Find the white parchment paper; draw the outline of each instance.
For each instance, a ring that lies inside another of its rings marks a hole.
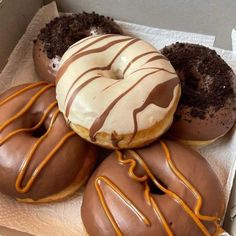
[[[80,208],[82,200],[82,193],[77,193],[77,195],[69,199],[59,203],[46,204],[42,205],[32,205],[19,203],[8,197],[0,194],[0,225],[21,231],[30,233],[36,235],[71,235],[83,235],[82,224],[80,213]],[[13,51],[6,66],[0,75],[0,92],[1,92],[12,86],[24,83],[39,80],[34,70],[32,55],[33,41],[42,27],[52,19],[58,15],[56,4],[54,2],[41,8],[32,20],[25,33],[20,40]],[[236,133],[234,128],[228,135],[206,148],[199,150],[206,158],[218,176],[225,191],[225,195],[226,201],[228,201],[236,166]],[[166,30],[149,27],[123,22],[118,22],[124,30],[127,33],[143,39],[151,43],[156,47],[160,49],[164,46],[177,41],[182,42],[188,42],[202,44],[206,46],[212,47],[214,43],[215,37],[206,35]],[[231,52],[218,49],[218,51],[236,71],[236,59]]]

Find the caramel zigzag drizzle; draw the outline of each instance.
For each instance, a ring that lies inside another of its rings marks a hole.
[[[219,219],[218,217],[214,217],[202,215],[199,212],[202,206],[202,198],[200,194],[196,189],[185,177],[180,171],[176,168],[171,159],[169,150],[165,142],[160,140],[160,143],[164,152],[169,166],[172,171],[183,183],[192,193],[197,200],[197,202],[195,208],[195,213],[201,220],[208,221],[218,221]]]
[[[211,236],[211,235],[207,229],[203,224],[198,217],[184,201],[184,200],[175,193],[168,189],[167,189],[160,184],[145,162],[144,161],[135,151],[129,150],[127,151],[133,156],[131,157],[135,158],[144,169],[149,177],[158,188],[169,196],[179,204],[183,209],[193,220],[205,236]],[[135,175],[134,172],[133,175]]]
[[[118,236],[122,236],[123,235],[112,214],[106,202],[101,188],[100,183],[103,182],[110,188],[118,195],[120,199],[122,199],[131,210],[138,218],[138,219],[142,221],[145,225],[150,226],[151,224],[150,220],[137,208],[134,204],[118,187],[108,178],[104,176],[99,176],[95,181],[95,187],[99,197],[101,203],[105,212],[115,231]]]
[[[127,164],[130,165],[128,172],[130,177],[136,181],[139,182],[144,182],[145,186],[144,195],[144,197],[149,205],[151,205],[154,211],[154,212],[160,220],[168,236],[173,236],[173,234],[165,218],[150,193],[150,189],[147,183],[148,176],[146,175],[139,177],[135,174],[134,175],[134,170],[136,166],[137,162],[133,159],[123,159],[123,156],[121,152],[117,150],[115,150],[117,159],[120,164],[127,165]]]

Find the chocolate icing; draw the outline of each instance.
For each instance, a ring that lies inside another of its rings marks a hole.
[[[33,54],[35,65],[36,71],[43,80],[50,82],[54,82],[55,77],[55,73],[58,69],[57,61],[56,63],[54,58],[58,58],[58,62],[67,49],[73,44],[80,40],[92,35],[113,34],[123,34],[121,28],[111,18],[107,17],[94,13],[88,13],[84,12],[82,13],[69,15],[57,17],[47,24],[40,32],[35,43]]]
[[[175,120],[171,128],[170,133],[173,136],[181,139],[206,141],[207,140],[211,140],[223,135],[234,125],[236,118],[236,109],[235,90],[233,82],[236,78],[232,70],[220,57],[215,51],[200,45],[189,44],[185,43],[176,43],[162,49],[162,53],[170,60],[178,75],[181,82],[182,94],[175,116]]]
[[[21,199],[28,198],[35,200],[41,199],[57,193],[69,186],[73,182],[89,159],[91,163],[86,176],[91,171],[95,163],[95,151],[92,146],[84,141],[78,136],[67,126],[63,116],[58,110],[55,98],[55,89],[53,85],[45,82],[28,84],[15,87],[7,91],[0,96],[0,176],[1,180],[0,185],[0,191],[13,197]]]
[[[85,190],[82,207],[82,219],[85,226],[86,230],[90,236],[119,235],[132,235],[163,236],[167,235],[186,236],[213,235],[221,230],[217,222],[223,217],[224,209],[224,195],[218,179],[206,161],[197,153],[191,149],[182,145],[172,141],[163,140],[155,143],[148,147],[132,151],[118,151],[114,152],[99,166],[90,179]]]
[[[59,59],[52,58],[54,59],[49,59],[44,51],[43,46],[44,45],[42,41],[38,40],[37,40],[34,45],[33,52],[33,58],[35,66],[35,70],[42,80],[44,80],[48,82],[54,82],[55,78],[57,72],[59,67],[59,63],[60,57],[57,58]]]

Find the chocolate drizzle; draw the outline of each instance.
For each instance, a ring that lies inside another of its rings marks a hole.
[[[145,64],[146,64],[153,61],[161,59],[164,60],[169,61],[164,55],[160,54],[158,55],[156,55],[148,60]]]
[[[93,41],[80,49],[80,50],[75,53],[67,60],[63,63],[58,72],[56,78],[57,78],[57,82],[59,81],[62,75],[63,75],[70,65],[72,63],[78,59],[82,57],[90,54],[102,52],[115,45],[122,42],[128,41],[132,39],[131,37],[115,40],[106,44],[101,47],[84,51],[87,48],[94,44],[103,40],[104,39],[116,36],[117,35],[106,35],[103,37],[99,37],[97,40]]]
[[[127,48],[131,45],[140,40],[138,39],[134,39],[129,41],[125,46],[121,48],[114,58],[112,60],[107,66],[99,67],[95,67],[88,70],[81,74],[72,84],[70,88],[67,93],[65,100],[66,103],[66,101],[70,92],[74,86],[78,81],[80,79],[85,75],[90,72],[92,71],[99,70],[110,70],[111,68],[111,67],[119,55]],[[65,113],[66,117],[68,117],[70,110],[72,104],[80,89],[79,90],[75,89],[75,90],[70,97],[69,101],[68,102],[66,107],[66,111]],[[81,86],[85,87],[82,85],[81,85],[77,88],[80,88]],[[86,84],[84,83],[88,84],[87,81],[83,83]],[[111,46],[115,45],[115,43],[112,45]],[[101,77],[100,75],[99,77]]]
[[[138,130],[138,128],[137,115],[141,112],[147,107],[151,104],[164,108],[168,107],[173,98],[173,96],[174,88],[179,84],[179,80],[178,77],[174,77],[174,78],[160,84],[159,84],[155,87],[153,89],[148,96],[144,103],[140,107],[135,109],[133,112],[134,127],[134,131],[132,136],[130,140],[131,143],[133,140]],[[163,91],[167,91],[166,93]],[[165,88],[168,87],[168,89]]]
[[[159,52],[155,51],[149,51],[151,52],[146,52],[141,54],[137,56],[129,62],[123,72],[123,76],[124,76],[126,72],[130,67],[133,63],[136,63],[134,62],[145,56],[151,54],[156,54]]]
[[[157,73],[157,71],[153,71],[147,74],[142,77],[128,89],[117,97],[117,98],[110,103],[110,104],[99,117],[95,120],[90,129],[90,130],[89,134],[90,138],[93,142],[96,141],[96,135],[97,131],[99,131],[103,125],[106,119],[110,112],[117,103],[128,93],[140,83],[147,77],[152,74]]]
[[[156,105],[166,97],[166,103],[171,103],[171,100],[179,98],[179,92],[173,96],[173,91],[175,87],[164,86],[163,92],[156,94],[157,101],[149,101],[156,91],[160,91],[157,88],[160,83],[167,81],[171,79],[171,75],[175,76],[176,74],[166,57],[162,55],[150,45],[138,39],[128,36],[106,35],[92,37],[83,40],[72,46],[70,50],[66,53],[62,64],[57,75],[58,82],[63,78],[57,89],[59,95],[59,103],[61,103],[65,117],[72,120],[74,112],[76,113],[76,104],[74,101],[84,96],[82,89],[87,88],[89,99],[87,110],[91,111],[88,119],[82,125],[78,120],[73,123],[77,126],[76,122],[89,130],[89,141],[95,142],[97,133],[102,129],[108,117],[116,105],[117,109],[121,108],[117,104],[125,97],[130,95],[133,96],[132,92],[141,89],[140,83],[154,83],[155,91],[149,91],[153,89],[148,86],[148,90],[143,89],[148,101],[137,101],[140,103],[146,102],[139,112],[143,111],[147,107],[149,102]],[[108,94],[111,91],[105,91],[113,86],[116,93],[116,97],[109,98],[108,102],[97,107],[96,113],[92,111],[97,102],[95,98],[98,96],[105,96],[104,91]],[[111,127],[111,131],[107,132],[111,135],[109,145],[114,147],[117,143],[112,132],[114,131],[120,134],[119,127]],[[65,93],[59,93],[63,85],[70,76],[71,82],[67,88]],[[79,62],[84,56],[88,56],[85,63],[79,68]],[[97,83],[100,88],[92,98],[91,96]],[[149,81],[144,79],[151,75],[155,75]],[[103,82],[99,79],[106,81],[107,85],[103,86]],[[69,72],[78,70],[78,74]],[[114,126],[117,126],[119,122],[114,122]],[[160,73],[160,79],[155,74]],[[158,113],[154,118],[157,120]],[[169,89],[172,96],[169,96]],[[85,114],[82,111],[81,117]],[[177,103],[172,103],[174,107]],[[123,146],[123,141],[119,143]],[[104,57],[107,57],[105,61],[104,63]],[[83,107],[82,103],[78,105]],[[132,113],[130,122],[132,122]],[[67,69],[71,66],[70,71]],[[134,118],[137,122],[136,115]],[[121,86],[118,88],[119,82]],[[165,108],[169,107],[166,104]],[[78,64],[78,69],[76,67]],[[163,114],[162,120],[165,112]]]

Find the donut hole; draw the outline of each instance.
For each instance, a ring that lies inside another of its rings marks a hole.
[[[44,114],[43,112],[38,112],[34,113],[31,113],[26,117],[24,127],[33,128],[39,124]],[[46,123],[44,122],[36,129],[31,131],[31,134],[32,136],[37,138],[40,137],[46,133],[48,129],[47,130]]]
[[[37,138],[42,136],[47,132],[47,128],[45,127],[44,122],[42,125],[32,132],[32,136]]]
[[[123,75],[121,70],[119,69],[113,69],[115,68],[112,69],[108,71],[103,71],[102,73],[98,73],[98,75],[100,75],[104,77],[109,78],[113,80],[121,80],[123,79]]]
[[[159,195],[163,195],[165,194],[161,189],[157,187],[153,181],[149,178],[147,181],[147,183],[150,189],[150,193],[153,194]],[[166,189],[167,189],[167,187],[162,181],[157,178],[156,179],[160,184],[162,186]]]

